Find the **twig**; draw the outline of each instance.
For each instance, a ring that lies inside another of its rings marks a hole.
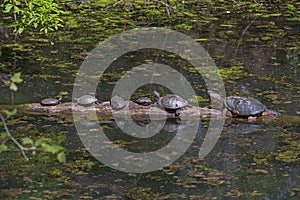
[[[185,16],[186,16],[188,15],[183,12],[174,7],[173,7],[169,4],[165,2],[158,0],[150,0],[150,1],[158,3],[163,5],[166,6],[166,10],[169,16],[170,16],[170,12],[171,10],[175,10],[181,13]],[[125,0],[119,0],[119,1],[113,4],[109,5],[105,7],[106,10],[110,8],[114,7],[122,3],[123,1],[125,4]]]
[[[64,5],[71,4],[75,4],[80,5],[82,3],[90,3],[90,1],[78,0],[79,1],[65,2],[59,4],[66,4]]]
[[[247,26],[243,31],[241,36],[239,40],[238,39],[238,44],[235,51],[234,57],[236,57],[240,44],[241,46],[241,42],[243,38],[243,37],[246,32],[254,22],[255,21],[257,17],[255,17]]]
[[[234,0],[231,1],[235,3],[236,3],[237,6],[241,6],[243,4],[240,4]]]
[[[13,142],[14,143],[18,146],[21,151],[22,154],[26,161],[27,160],[28,162],[29,158],[26,156],[25,151],[26,149],[11,135],[9,130],[5,122],[5,120],[3,116],[2,115],[1,113],[0,116],[0,117],[3,125],[6,132],[9,137]]]
[[[166,6],[167,12],[170,17],[170,9],[175,10],[181,13],[186,16],[188,16],[183,12],[181,11],[174,7],[173,7],[169,4],[165,2],[158,0],[151,0],[151,1],[162,4],[162,5]]]
[[[119,1],[115,3],[105,7],[105,9],[108,9],[116,6],[125,1],[126,0],[119,0]]]

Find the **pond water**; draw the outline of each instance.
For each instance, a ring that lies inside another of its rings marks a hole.
[[[30,198],[51,199],[234,199],[298,199],[300,195],[299,157],[300,119],[299,17],[298,10],[294,13],[287,9],[287,5],[271,6],[253,13],[246,7],[214,5],[197,1],[188,5],[193,15],[185,17],[175,13],[171,19],[165,13],[146,16],[138,12],[140,8],[126,12],[121,6],[104,11],[91,0],[91,4],[72,5],[66,17],[70,23],[64,28],[50,35],[50,39],[34,31],[28,31],[15,43],[11,37],[7,40],[1,40],[0,73],[22,72],[23,83],[19,84],[19,91],[13,94],[13,104],[23,104],[37,102],[46,97],[53,97],[61,93],[64,102],[71,101],[74,81],[80,66],[88,54],[96,45],[113,35],[132,28],[152,26],[167,27],[185,34],[197,41],[210,55],[220,70],[224,82],[227,95],[251,96],[260,100],[268,107],[281,113],[278,119],[270,120],[259,119],[251,124],[245,119],[234,119],[225,122],[222,132],[212,150],[205,158],[199,158],[199,153],[209,131],[210,119],[192,120],[177,120],[173,119],[148,121],[143,119],[133,121],[141,128],[153,123],[156,128],[146,129],[145,134],[159,133],[149,138],[136,138],[123,132],[119,126],[128,126],[126,121],[102,118],[92,121],[81,121],[81,126],[86,128],[88,139],[98,141],[98,137],[92,137],[101,127],[107,137],[125,151],[147,153],[162,148],[175,138],[182,143],[191,143],[180,157],[166,167],[151,172],[139,173],[119,171],[99,161],[89,152],[77,131],[72,116],[64,115],[40,115],[21,113],[11,117],[7,122],[11,133],[18,139],[26,136],[34,138],[44,137],[49,141],[61,141],[66,150],[67,160],[65,164],[58,163],[53,157],[40,153],[29,153],[30,161],[25,161],[18,151],[7,151],[0,154],[0,199],[26,199]],[[184,59],[164,51],[149,49],[143,49],[138,51],[130,52],[117,59],[108,67],[97,88],[96,96],[102,100],[109,100],[116,83],[123,74],[134,66],[147,62],[155,62],[169,65],[180,72],[190,83],[198,96],[196,102],[194,97],[185,97],[194,105],[209,106],[210,102],[204,80]],[[165,94],[170,93],[167,87],[155,84],[148,84],[136,89],[131,100],[147,95],[154,100],[153,89]],[[2,86],[0,105],[12,104],[12,97],[10,91]],[[191,140],[188,136],[190,127],[195,127],[195,134]],[[6,26],[10,29],[9,19],[5,19]],[[161,155],[162,159],[167,159],[171,155]],[[180,84],[182,80],[178,80],[172,84]]]

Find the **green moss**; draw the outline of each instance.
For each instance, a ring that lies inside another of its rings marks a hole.
[[[207,102],[208,100],[200,96],[194,96],[193,98],[189,98],[188,101],[188,102],[195,103]]]
[[[244,70],[244,67],[242,66],[231,66],[233,67],[219,69],[219,72],[223,80],[234,80],[239,79],[245,77],[249,76],[248,75]]]
[[[69,162],[65,164],[68,168],[67,167],[67,171],[73,174],[79,175],[88,174],[89,172],[95,164],[95,163],[89,160],[77,159],[77,160],[70,162]]]
[[[143,199],[148,200],[157,199],[163,194],[159,193],[155,193],[151,191],[151,188],[137,187],[130,189],[126,191],[126,195],[130,198],[136,200]]]
[[[286,131],[286,132],[281,134],[279,137],[279,138],[284,145],[280,146],[277,153],[275,157],[276,159],[277,160],[282,162],[289,163],[300,164],[300,151],[299,134],[297,133],[290,132]]]
[[[292,196],[296,196],[300,194],[300,185],[297,186],[289,190],[290,195]]]
[[[55,168],[51,170],[50,173],[52,175],[57,176],[61,176],[63,173],[62,169],[56,168]]]
[[[263,194],[262,193],[257,191],[254,191],[250,193],[250,196],[253,197],[261,197]]]
[[[282,152],[278,153],[278,156],[277,154],[276,159],[283,162],[291,163],[298,162],[298,164],[300,160],[299,155],[300,151],[299,149],[297,150],[289,150]]]

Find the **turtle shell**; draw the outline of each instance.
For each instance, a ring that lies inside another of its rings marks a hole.
[[[53,106],[61,103],[61,97],[57,98],[47,98],[42,100],[40,104],[43,106]]]
[[[171,94],[170,94],[163,97],[162,97],[158,100],[158,104],[163,107],[167,109],[171,109],[174,110],[179,109],[185,107],[189,105],[187,101],[181,97],[177,95]]]
[[[142,98],[138,98],[136,101],[136,103],[140,105],[147,106],[151,105],[152,101],[150,98],[146,97],[140,97]]]
[[[226,98],[225,104],[226,108],[232,112],[234,114],[242,116],[254,116],[259,115],[267,109],[267,107],[259,101],[255,99],[250,97],[230,96]]]
[[[93,104],[94,103],[98,102],[98,99],[93,96],[89,95],[84,95],[80,97],[77,99],[77,104],[84,106],[89,106]]]
[[[119,110],[123,109],[126,105],[126,104],[125,100],[121,97],[117,96],[114,96],[111,100],[110,102],[111,104],[112,109],[115,110]]]

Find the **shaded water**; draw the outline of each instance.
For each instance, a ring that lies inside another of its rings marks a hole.
[[[202,120],[192,144],[183,155],[169,166],[153,172],[138,174],[121,172],[110,168],[95,159],[84,147],[78,135],[71,116],[40,116],[24,114],[15,116],[8,121],[10,130],[17,138],[25,136],[36,137],[42,136],[55,141],[58,135],[65,138],[64,145],[67,150],[67,164],[56,163],[54,159],[44,159],[42,155],[30,155],[32,160],[25,162],[17,152],[3,152],[0,157],[0,198],[20,198],[39,197],[44,199],[63,198],[70,199],[87,198],[102,199],[107,198],[118,199],[214,199],[297,199],[299,195],[299,143],[300,121],[287,119],[268,122],[260,120],[251,125],[245,120],[235,120],[226,123],[218,142],[207,157],[200,159],[198,153],[207,132],[209,120]],[[200,13],[189,21],[195,22],[189,32],[177,26],[183,23],[180,17],[171,22],[167,20],[166,24],[154,23],[171,27],[185,33],[201,43],[214,59],[219,69],[228,69],[233,66],[243,66],[243,73],[232,72],[224,78],[227,95],[235,94],[252,96],[260,100],[270,108],[279,111],[284,115],[299,116],[300,98],[299,87],[299,22],[290,20],[289,17],[255,17],[230,10],[232,14],[214,14],[217,19],[205,21]],[[60,91],[65,94],[64,101],[71,101],[72,86],[78,69],[86,55],[96,44],[109,36],[128,28],[126,21],[120,20],[118,28],[112,29],[109,25],[101,24],[104,13],[95,11],[91,13],[81,12],[80,18],[95,19],[94,23],[78,20],[76,26],[52,34],[53,45],[35,32],[35,39],[29,34],[24,36],[20,42],[24,51],[18,50],[17,45],[10,46],[8,41],[2,41],[1,72],[22,71],[25,82],[19,85],[20,91],[14,94],[14,104],[37,102],[43,97],[56,96]],[[138,52],[132,52],[115,61],[107,71],[107,77],[103,78],[103,85],[98,87],[97,97],[108,100],[115,83],[122,73],[148,59],[171,65],[182,73],[192,84],[197,92],[204,100],[200,102],[201,107],[209,105],[206,87],[200,76],[192,71],[187,63],[180,59],[160,51],[143,50]],[[160,148],[172,140],[181,127],[178,121],[169,121],[159,133],[149,139],[138,139],[124,134],[113,120],[101,120],[94,123],[83,124],[92,132],[96,129],[95,125],[101,125],[108,138],[126,150],[142,152],[147,152]],[[153,88],[165,93],[169,92],[166,88],[155,85],[151,85],[137,90],[133,99],[146,94],[153,98],[152,94]],[[0,104],[9,104],[11,101],[8,89],[1,88]],[[78,13],[82,7],[74,7],[73,14],[79,19]],[[134,23],[144,26],[151,22],[141,20]],[[195,4],[190,9],[198,10],[201,5]],[[143,121],[138,123],[142,126],[150,122]],[[15,58],[17,66],[11,66]],[[120,9],[112,12],[124,12]]]

